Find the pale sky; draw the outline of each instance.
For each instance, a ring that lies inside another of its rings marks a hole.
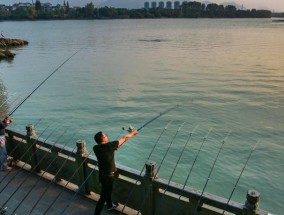
[[[227,0],[208,0],[213,2],[215,3],[220,4],[221,4],[225,2],[234,2],[240,5],[242,5],[246,8],[249,9],[255,8],[257,9],[261,8],[265,8],[269,9],[273,11],[273,10],[277,12],[284,12],[284,0]]]
[[[272,11],[279,12],[284,12],[284,0],[207,0],[205,1],[209,1],[213,3],[221,4],[225,2],[234,2],[240,5],[242,5],[247,9],[253,9],[251,8],[260,9],[268,9]],[[74,5],[78,5],[83,4],[80,6],[85,6],[85,4],[89,2],[93,2],[95,5],[105,1],[108,1],[106,0],[66,0],[64,1],[68,1],[71,6]],[[32,2],[32,0],[0,0],[0,4],[7,4],[9,5],[14,3],[23,2]],[[58,4],[63,4],[64,0],[39,0],[44,3],[49,2],[55,4],[60,3]],[[128,0],[131,1],[140,1],[142,6],[144,1],[163,1],[165,2],[169,0]],[[204,1],[206,0],[196,0],[200,2]],[[170,1],[174,1],[176,0],[172,0]],[[184,0],[180,0],[181,2]],[[190,0],[190,1],[194,1],[194,0]],[[115,0],[118,1],[120,0]]]

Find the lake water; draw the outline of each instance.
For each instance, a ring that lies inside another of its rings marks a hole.
[[[261,193],[260,207],[275,214],[283,214],[284,196],[284,52],[284,23],[274,23],[268,19],[150,19],[148,20],[113,20],[0,22],[0,30],[5,32],[6,37],[25,39],[29,41],[29,45],[12,50],[17,54],[13,61],[0,61],[0,74],[2,99],[1,104],[8,98],[7,103],[11,106],[10,110],[37,87],[41,82],[75,52],[80,50],[24,102],[12,115],[15,122],[10,126],[24,132],[27,124],[36,124],[37,134],[43,138],[47,138],[53,130],[58,129],[49,139],[63,143],[68,139],[72,148],[77,139],[85,139],[90,153],[94,144],[93,136],[97,131],[104,130],[112,140],[126,133],[122,128],[131,125],[137,128],[169,108],[179,104],[178,108],[160,117],[142,129],[139,134],[124,145],[116,155],[116,163],[140,170],[149,156],[157,165],[159,176],[179,183],[183,185],[188,177],[187,185],[208,192],[228,198],[233,192],[232,199],[244,203],[247,190],[254,189]],[[70,141],[70,136],[74,131],[76,136]],[[59,138],[67,128],[67,134]],[[48,126],[47,132],[41,132]],[[2,108],[8,107],[6,102]]]

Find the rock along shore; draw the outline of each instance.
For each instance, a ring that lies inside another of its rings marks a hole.
[[[26,45],[29,43],[25,40],[19,39],[1,38],[0,41],[0,60],[5,59],[9,59],[14,57],[15,55],[10,49],[10,48],[17,47],[25,45]]]

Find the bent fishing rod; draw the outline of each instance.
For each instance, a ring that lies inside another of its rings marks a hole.
[[[79,188],[76,192],[70,199],[66,206],[63,209],[60,214],[61,215],[63,215],[70,205],[75,198],[84,186],[85,184],[93,173],[95,169],[94,167],[92,170],[83,182]],[[155,117],[145,123],[140,127],[136,130],[139,131],[143,129],[143,128],[160,117],[163,115],[164,115],[169,112],[179,107],[179,105],[177,105],[161,113]],[[130,130],[132,130],[131,128]]]
[[[80,49],[74,53],[69,57],[60,65],[49,75],[32,91],[29,95],[24,98],[26,99],[23,99],[21,103],[12,110],[8,115],[11,116],[25,101],[37,90],[54,74],[66,63],[82,49]]]

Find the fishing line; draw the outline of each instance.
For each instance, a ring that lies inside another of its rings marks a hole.
[[[28,196],[31,192],[37,185],[41,180],[41,178],[39,178],[44,176],[44,175],[49,169],[55,160],[58,158],[60,152],[61,154],[62,150],[64,150],[68,143],[74,138],[75,134],[75,132],[67,142],[66,140],[66,142],[62,148],[60,148],[60,149],[57,153],[58,155],[54,157],[47,167],[46,168],[46,169],[40,176],[35,183],[32,187],[27,193],[18,205],[14,210],[13,213],[15,213],[15,212],[22,203]],[[58,142],[57,140],[56,142]]]
[[[203,195],[206,187],[208,183],[208,182],[210,179],[211,173],[212,173],[215,166],[216,162],[217,161],[221,151],[224,145],[226,140],[229,136],[231,132],[230,130],[222,142],[221,147],[220,147],[217,155],[215,159],[209,174],[207,178],[207,180],[204,187],[203,188],[202,192],[198,201],[194,210],[194,215],[196,215],[197,211],[197,209],[199,206]]]
[[[80,49],[77,51],[68,58],[60,65],[47,77],[29,94],[23,101],[8,114],[10,116],[26,101],[31,95],[45,83],[51,76],[55,73],[66,63],[74,56],[80,51],[83,49]]]
[[[234,192],[241,177],[247,165],[249,160],[250,160],[251,156],[259,142],[259,139],[256,144],[252,148],[248,157],[242,170],[241,171],[241,172],[235,184],[233,189],[227,202],[222,214],[224,214],[227,209],[229,202],[231,199]]]
[[[181,128],[182,128],[185,123],[184,121],[177,130],[174,136],[173,137],[171,142],[167,149],[165,154],[155,174],[154,173],[154,177],[155,179],[162,165],[167,154],[168,153],[171,146],[174,141],[174,140],[179,132]],[[137,215],[139,215],[141,211],[140,211],[143,205],[144,205],[145,197],[145,195],[143,199],[143,200],[140,205],[139,209],[137,213]]]
[[[194,160],[192,164],[189,172],[186,179],[180,194],[178,199],[180,200],[182,195],[183,195],[183,193],[187,183],[192,171],[196,161],[203,146],[205,142],[206,142],[209,135],[212,130],[212,128],[210,128],[210,129],[206,136],[204,137],[202,142],[199,148]],[[176,209],[177,205],[177,203],[175,207]]]
[[[1,118],[4,114],[5,116],[5,113],[9,110],[12,105],[13,104],[21,97],[20,94],[17,98],[12,100],[10,104],[10,106],[7,102],[8,107],[7,107],[3,110],[1,111],[0,116]],[[9,98],[3,102],[0,107],[1,109],[2,107],[9,99]]]
[[[29,177],[29,176],[28,174],[26,178],[25,176],[25,178],[15,190],[5,202],[2,206],[2,207],[6,205],[13,196],[20,188],[26,181]],[[32,174],[33,172],[39,165],[50,152],[47,150],[43,157],[41,158],[37,164],[33,167],[29,173]],[[59,136],[59,137],[54,143],[52,146],[49,150],[53,150],[51,149],[55,146],[56,142],[57,142],[62,138],[65,133],[66,133],[67,129]],[[8,183],[9,184],[12,180]],[[4,189],[1,191],[2,192]]]
[[[16,160],[21,160],[28,152],[29,154],[29,150],[33,147],[34,147],[36,143],[39,139],[45,132],[50,125],[48,125],[42,132],[38,137],[38,138],[34,140],[34,141],[28,148],[24,154],[22,154],[22,156],[18,159]],[[6,175],[1,179],[0,184],[1,184],[6,177],[12,172],[10,171],[8,171]],[[28,163],[24,163],[22,167],[20,168],[24,168],[24,166]],[[33,156],[36,151],[35,152],[29,157]],[[0,192],[1,193],[3,190],[0,191]]]
[[[71,177],[70,177],[68,181],[64,187],[65,188],[67,187],[70,182],[82,166],[91,154],[90,152],[84,159],[79,166],[74,172]],[[45,215],[48,211],[53,205],[57,200],[61,194],[62,194],[64,190],[62,189],[60,193],[56,196],[45,212],[43,214]],[[89,175],[91,175],[90,173]]]
[[[180,195],[179,199],[180,199],[182,194],[183,194],[184,190],[190,176],[196,161],[205,142],[206,142],[209,135],[212,130],[212,127],[207,134],[203,139],[202,144],[200,146],[196,156],[194,160],[192,166],[191,164],[191,168],[188,174],[185,182]]]
[[[5,101],[4,100],[0,106],[0,108],[9,100],[9,96]]]
[[[156,142],[149,155],[147,159],[146,160],[146,161],[149,160],[157,145],[160,140],[160,139],[165,131],[166,131],[168,127],[172,121],[170,121],[163,130],[156,141]],[[135,186],[135,184],[136,186],[139,180],[137,179],[134,185],[133,185],[131,190],[123,207],[121,213],[121,215],[124,210],[128,202],[129,201],[132,194],[134,190]],[[143,167],[140,173],[138,179],[141,176],[145,168],[145,165],[143,165]]]
[[[19,143],[17,146],[13,148],[11,152],[8,152],[8,156],[9,154],[12,155],[16,149],[19,149],[17,148],[21,145]],[[42,116],[44,117],[41,117],[35,124],[34,127],[35,127],[39,124],[41,120],[45,117],[46,113]],[[22,141],[19,142],[22,143],[23,143],[23,139]]]
[[[34,205],[31,209],[32,210],[28,213],[31,214],[32,212],[43,197],[44,195],[47,191],[50,185],[55,181],[56,181],[56,178],[68,160],[74,152],[77,147],[78,146],[75,146],[65,159],[61,166],[60,167],[57,171],[55,175],[54,176],[54,177],[45,188],[44,192],[43,192]]]
[[[179,105],[177,105],[161,113],[157,116],[150,120],[144,124],[139,128],[136,130],[139,131],[149,124],[163,115],[164,115],[169,112],[179,107]]]
[[[183,148],[181,152],[177,162],[176,163],[173,171],[171,175],[167,185],[165,189],[163,194],[164,194],[162,197],[162,199],[165,194],[168,188],[172,178],[176,169],[181,158],[183,154],[185,149],[186,149],[187,145],[190,141],[191,138],[195,130],[197,129],[198,125],[193,129],[193,131],[189,133],[189,136],[186,143]]]
[[[91,172],[88,175],[79,188],[75,193],[70,199],[67,204],[63,209],[60,214],[60,215],[63,214],[64,214],[64,213],[68,208],[78,194],[88,180],[93,173],[95,169],[94,167]],[[67,186],[69,182],[72,178],[70,178],[68,182],[65,186],[65,187]],[[122,134],[122,130],[118,136],[118,137]],[[86,161],[84,160],[80,166]],[[49,207],[47,211],[45,211],[44,215],[49,209]],[[54,203],[53,201],[52,206]],[[89,153],[88,157],[90,155]]]

